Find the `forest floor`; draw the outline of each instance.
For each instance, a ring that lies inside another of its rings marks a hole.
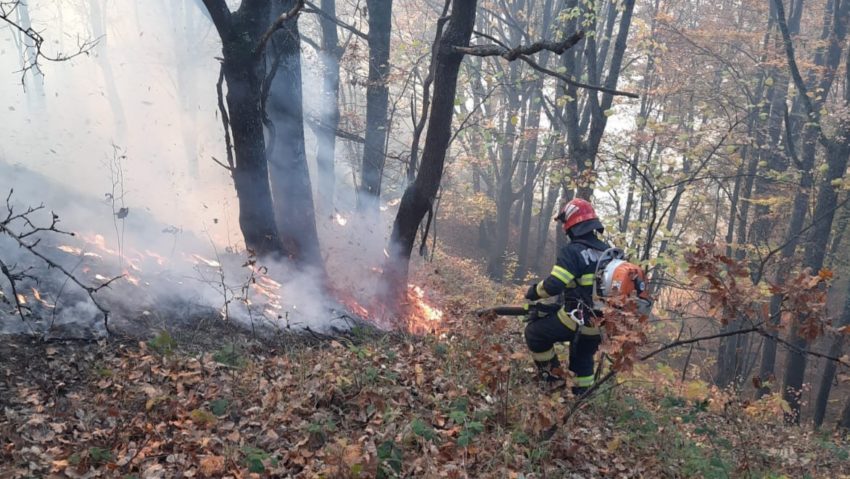
[[[850,443],[836,436],[781,424],[782,405],[770,399],[750,404],[728,399],[698,380],[684,382],[665,364],[641,365],[583,405],[564,422],[575,401],[567,392],[543,393],[537,385],[521,337],[521,324],[504,319],[483,323],[468,313],[479,305],[466,303],[465,294],[482,286],[468,273],[443,267],[438,281],[460,285],[441,303],[445,316],[442,335],[416,336],[357,330],[345,338],[319,341],[296,337],[272,343],[213,326],[203,342],[177,332],[158,334],[143,342],[43,343],[20,337],[0,338],[0,477],[120,477],[124,478],[241,477],[460,477],[536,478],[635,477],[850,477]],[[491,289],[488,300],[510,300],[508,291]]]

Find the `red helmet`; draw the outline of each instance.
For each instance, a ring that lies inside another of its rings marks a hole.
[[[580,236],[594,230],[601,230],[603,227],[591,204],[586,200],[579,198],[575,198],[565,204],[558,215],[554,220],[562,222],[562,226],[565,232],[569,233],[575,226],[582,224],[582,227],[572,231],[575,236]]]

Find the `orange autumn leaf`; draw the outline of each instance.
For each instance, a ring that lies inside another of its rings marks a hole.
[[[200,462],[200,470],[201,474],[207,477],[212,477],[221,474],[225,468],[225,458],[221,456],[217,456],[207,456],[202,458]]]

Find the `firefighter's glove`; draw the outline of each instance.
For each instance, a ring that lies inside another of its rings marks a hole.
[[[537,291],[537,286],[536,284],[532,284],[527,291],[525,295],[525,298],[531,301],[536,301],[540,299],[541,299]]]
[[[524,307],[527,312],[527,314],[521,317],[523,322],[533,322],[539,319],[539,310],[537,304],[525,304]]]

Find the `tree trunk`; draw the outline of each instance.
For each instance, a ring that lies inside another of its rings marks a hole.
[[[832,181],[842,178],[846,170],[850,148],[844,143],[849,140],[842,138],[840,143],[828,140],[827,149],[827,157],[828,167],[827,174],[819,187],[817,198],[813,215],[813,225],[805,250],[803,267],[811,270],[812,274],[816,274],[823,266],[837,203],[837,191]],[[789,351],[786,365],[784,390],[785,398],[789,403],[796,414],[795,421],[800,422],[800,398],[807,365],[807,356],[800,351]],[[793,324],[792,331],[792,343],[800,349],[806,349],[808,345],[808,340],[798,334],[797,328],[806,318],[800,315]]]
[[[566,127],[570,154],[579,173],[593,170],[600,143],[607,124],[608,112],[612,105],[613,97],[610,93],[602,93],[601,100],[596,91],[586,91],[588,115],[580,115],[578,101],[568,102],[565,112]],[[634,0],[624,0],[618,29],[604,83],[605,88],[615,89],[620,75],[635,4]],[[584,41],[584,55],[565,53],[564,58],[564,65],[573,77],[581,77],[583,69],[586,65],[588,78],[600,77],[605,67],[605,58],[599,58],[595,38],[589,35]],[[588,199],[593,195],[593,177],[577,186],[576,197]],[[571,85],[567,89],[567,94],[574,98],[579,98],[577,88]],[[576,30],[577,24],[571,21],[565,34],[569,35]]]
[[[269,180],[263,131],[263,120],[262,87],[265,76],[264,63],[252,52],[268,24],[269,12],[267,4],[243,4],[237,12],[231,14],[223,1],[203,0],[221,38],[223,55],[222,71],[227,84],[226,100],[229,114],[229,124],[233,139],[234,165],[232,173],[239,203],[239,223],[248,249],[260,256],[285,254],[277,229]]]
[[[275,217],[280,238],[289,257],[298,264],[319,267],[321,263],[311,184],[305,150],[302,87],[300,37],[296,18],[287,21],[279,31],[273,35],[267,54],[271,79],[266,107],[266,111],[273,126],[270,133],[270,148],[267,153],[271,186],[275,209]],[[296,0],[275,0],[269,25],[282,13],[288,11],[296,4]]]
[[[741,154],[741,163],[738,168],[730,203],[729,218],[725,240],[727,244],[727,257],[735,254],[738,259],[743,259],[745,250],[740,247],[746,237],[747,227],[747,213],[749,206],[749,201],[740,201],[742,188],[746,199],[749,195],[753,186],[752,180],[757,164],[757,151],[746,149]],[[715,377],[715,384],[723,389],[735,380],[736,386],[742,379],[738,374],[741,362],[740,354],[742,350],[740,334],[719,339],[717,354],[717,369]],[[739,317],[721,327],[720,333],[730,332],[744,327],[744,318]],[[757,116],[753,115],[748,122],[748,132],[752,132],[755,126]],[[737,224],[739,247],[733,248],[732,244],[735,239],[735,230]],[[764,82],[760,81],[757,98],[761,97]],[[745,167],[747,172],[752,171],[744,180]],[[739,203],[741,208],[739,213]],[[749,161],[747,159],[749,152]]]
[[[780,253],[781,266],[778,268],[774,282],[782,285],[787,279],[790,272],[787,263],[795,252],[806,215],[810,196],[810,191],[814,183],[812,171],[814,160],[816,134],[812,128],[807,128],[803,135],[804,143],[803,164],[801,170],[801,176],[798,188],[794,198],[789,225],[786,236],[786,242]],[[764,346],[759,374],[762,384],[772,383],[775,379],[775,363],[777,347],[777,342],[769,337]],[[771,298],[770,309],[770,322],[774,327],[778,327],[781,313],[781,297],[776,295]],[[764,386],[759,389],[758,397],[770,392],[768,387]],[[773,331],[772,336],[778,334]]]
[[[195,179],[199,179],[200,173],[198,142],[199,132],[196,113],[198,109],[196,69],[194,64],[186,65],[184,58],[187,38],[195,48],[199,45],[199,39],[204,37],[204,32],[199,27],[195,3],[191,0],[172,1],[170,13],[175,20],[173,30],[175,61],[182,66],[176,69],[177,96],[181,107],[179,120],[185,158],[189,175]]]
[[[390,256],[384,270],[386,283],[393,290],[388,292],[398,299],[406,284],[410,257],[418,228],[424,216],[432,206],[441,181],[446,154],[450,139],[458,74],[463,55],[453,50],[452,46],[468,46],[475,20],[476,0],[452,2],[451,18],[439,41],[436,57],[433,97],[421,162],[415,181],[407,187],[403,196],[393,225],[389,248]]]
[[[850,224],[850,207],[847,206],[847,202],[850,201],[850,197],[846,193],[842,201],[844,205],[841,209],[841,216],[836,221],[836,226],[831,243],[829,251],[829,264],[830,269],[835,261],[838,254],[843,243],[843,240],[848,228],[848,224]]]
[[[816,142],[821,135],[818,112],[833,83],[847,30],[848,3],[831,3],[824,15],[824,31],[822,38],[828,41],[826,50],[819,48],[815,55],[815,66],[826,67],[817,85],[819,95],[810,101],[805,95],[807,88],[796,66],[792,41],[785,18],[783,3],[774,0],[772,5],[776,10],[776,19],[782,35],[790,72],[797,90],[802,93],[797,96],[805,106],[805,118],[802,147],[801,183],[795,198],[791,221],[788,232],[788,240],[782,251],[782,258],[786,260],[791,257],[802,233],[802,226],[813,185],[813,172],[816,149]],[[798,423],[800,419],[800,406],[799,395],[805,369],[805,356],[799,352],[789,351],[782,397],[790,404],[794,413],[788,418]],[[768,341],[765,347],[760,377],[772,376],[776,351],[776,341]],[[806,260],[804,265],[818,270],[823,263],[823,254],[819,260],[813,250],[818,245],[808,245],[806,253]],[[821,222],[828,219],[824,217],[819,195],[813,219],[816,231],[823,231]],[[777,324],[780,313],[781,298],[773,297],[771,303],[771,320]],[[835,143],[827,141],[827,156],[829,163],[829,175],[833,175],[833,156],[839,154],[834,149]],[[798,337],[796,328],[792,326],[791,341],[795,346],[805,345],[805,339]],[[781,284],[787,279],[788,267],[780,267],[777,274],[777,283]],[[813,237],[818,241],[827,241],[834,213],[830,210],[826,236],[822,238]],[[822,194],[835,194],[831,184],[826,183],[827,191]],[[835,9],[834,15],[829,14],[829,9]],[[846,167],[846,156],[843,160]],[[833,16],[837,22],[832,22]]]
[[[823,372],[815,403],[814,416],[814,424],[816,428],[820,427],[823,423],[825,417],[832,386],[835,379],[837,368],[837,363],[833,361],[827,361],[825,368]],[[845,291],[845,301],[840,319],[836,325],[836,328],[840,328],[850,325],[850,291]],[[828,354],[833,357],[840,357],[844,347],[845,341],[845,334],[839,334],[833,338]]]
[[[790,76],[787,70],[776,65],[768,69],[767,77],[773,80],[766,93],[762,114],[767,116],[766,131],[759,127],[755,133],[757,150],[753,152],[753,161],[758,163],[767,157],[766,166],[770,172],[778,173],[786,170],[789,166],[783,151],[779,147],[784,115],[787,108],[787,99]],[[749,239],[750,244],[757,245],[769,240],[774,225],[769,215],[769,206],[756,204]],[[777,193],[768,181],[754,176],[748,178],[749,186],[747,198],[760,198]],[[788,26],[790,35],[795,36],[799,33],[802,4],[799,0],[791,0],[792,4],[796,2],[795,10],[796,14],[789,17]],[[774,3],[770,2],[768,29],[775,29],[776,10]],[[782,51],[782,35],[776,35],[774,43],[777,50]],[[790,131],[799,132],[802,128],[791,128]],[[756,98],[756,104],[761,104],[761,98]],[[746,201],[745,208],[749,206],[749,201]]]
[[[235,166],[233,176],[239,204],[239,222],[247,247],[259,255],[280,252],[280,241],[274,219],[274,213],[265,155],[260,94],[261,76],[256,65],[246,69],[225,57],[224,70],[228,87],[227,100],[233,138],[235,158]]]
[[[513,188],[513,178],[519,162],[515,159],[518,121],[516,115],[520,114],[520,103],[518,94],[513,87],[519,79],[519,66],[518,62],[512,62],[509,66],[508,88],[503,92],[507,98],[507,108],[505,112],[504,135],[499,153],[499,165],[497,179],[496,218],[496,228],[494,241],[488,257],[487,274],[493,280],[500,281],[504,278],[508,244],[510,233],[510,213],[516,199]],[[516,42],[519,36],[514,34],[511,41]]]
[[[514,197],[511,182],[502,178],[499,184],[498,194],[496,206],[496,229],[492,245],[489,256],[487,270],[488,276],[495,281],[501,281],[504,277],[505,269],[505,265],[510,228],[510,217],[511,207],[514,202]]]
[[[750,200],[752,194],[764,136],[756,131],[758,120],[763,112],[766,116],[771,114],[765,105],[760,112],[755,112],[748,122],[748,130],[755,139],[755,148],[745,149],[741,156],[742,162],[738,169],[730,205],[729,219],[726,237],[728,257],[734,255],[739,261],[744,259],[746,250],[742,247],[747,241]],[[748,350],[749,338],[741,335],[735,335],[720,339],[717,354],[717,373],[714,382],[720,387],[725,387],[734,382],[737,387],[743,383],[742,368],[746,361],[741,357],[741,353]],[[721,328],[721,333],[734,331],[746,327],[746,318],[737,317]],[[764,78],[760,78],[755,103],[760,104],[765,89]],[[737,247],[732,247],[737,229]],[[775,95],[775,90],[768,92],[768,99]],[[759,282],[761,278],[752,278],[755,283]],[[772,147],[776,149],[776,143],[771,143]]]
[[[521,215],[520,234],[517,269],[514,276],[514,280],[523,280],[528,270],[528,245],[530,238],[530,230],[534,192],[533,186],[535,182],[537,170],[535,161],[537,154],[537,144],[539,140],[539,132],[541,113],[543,103],[542,92],[543,81],[542,76],[535,84],[531,92],[528,107],[529,111],[527,129],[531,131],[531,136],[524,145],[523,152],[523,157],[526,163],[524,187]],[[542,33],[545,39],[550,35],[551,12],[553,1],[547,0],[543,6],[543,16]],[[550,51],[543,51],[540,56],[540,65],[548,65]]]
[[[545,201],[539,217],[538,226],[538,234],[534,251],[533,249],[531,271],[538,273],[541,266],[541,259],[547,243],[548,236],[550,232],[550,225],[554,216],[554,210],[559,194],[560,185],[556,184],[550,184],[546,193]]]
[[[30,78],[30,81],[24,85],[28,103],[28,106],[43,113],[45,96],[44,89],[44,76],[38,68],[30,68],[27,74]],[[22,69],[39,61],[35,51],[31,48],[27,48],[28,40],[22,32],[16,32],[17,41],[15,43],[18,49]],[[29,9],[29,2],[19,2],[15,7],[18,24],[21,28],[26,29],[32,28],[32,22]],[[62,38],[61,29],[57,38]]]
[[[112,112],[115,129],[116,141],[122,142],[127,141],[127,137],[126,133],[127,129],[126,119],[120,95],[117,86],[108,53],[108,35],[105,28],[105,13],[102,8],[101,4],[101,0],[91,0],[90,5],[90,18],[93,37],[100,39],[97,48],[97,57],[99,66],[100,66],[109,103]]]
[[[319,20],[322,31],[322,54],[320,58],[323,73],[322,90],[319,116],[320,126],[316,131],[317,145],[318,193],[317,197],[319,210],[325,215],[331,215],[334,207],[335,185],[335,173],[334,169],[336,145],[336,133],[339,123],[339,101],[340,59],[343,51],[339,44],[337,25],[329,19],[323,16],[319,16]],[[330,17],[335,17],[335,0],[321,0],[321,9]]]
[[[843,409],[841,417],[838,424],[838,427],[846,431],[850,431],[850,398],[849,396]]]
[[[823,132],[818,111],[830,90],[841,59],[850,19],[850,9],[847,3],[833,2],[831,6],[832,14],[824,14],[824,37],[828,39],[828,48],[817,51],[815,64],[827,66],[818,86],[822,94],[813,101],[806,96],[807,89],[796,66],[791,40],[785,21],[782,4],[774,0],[777,11],[777,17],[785,45],[787,58],[796,87],[801,93],[800,99],[804,102],[808,118],[814,126],[806,129],[818,131],[816,135],[826,148],[827,173],[819,188],[812,220],[813,224],[805,251],[803,266],[815,273],[822,268],[837,203],[837,193],[833,181],[844,176],[850,151],[850,140],[845,135],[847,124],[841,121],[839,131],[843,132],[835,139],[827,138]],[[783,395],[794,413],[788,418],[795,422],[800,422],[800,399],[806,366],[806,355],[798,350],[807,348],[808,340],[798,334],[798,327],[806,318],[799,315],[792,324],[791,343],[798,348],[790,351],[787,359]],[[844,107],[850,102],[850,91],[844,89]]]
[[[387,83],[389,71],[390,40],[392,12],[392,0],[367,0],[369,29],[368,39],[369,49],[369,69],[367,89],[367,98],[366,129],[361,176],[360,193],[358,197],[358,205],[361,210],[377,213],[386,154],[386,140],[388,129],[388,88]]]

